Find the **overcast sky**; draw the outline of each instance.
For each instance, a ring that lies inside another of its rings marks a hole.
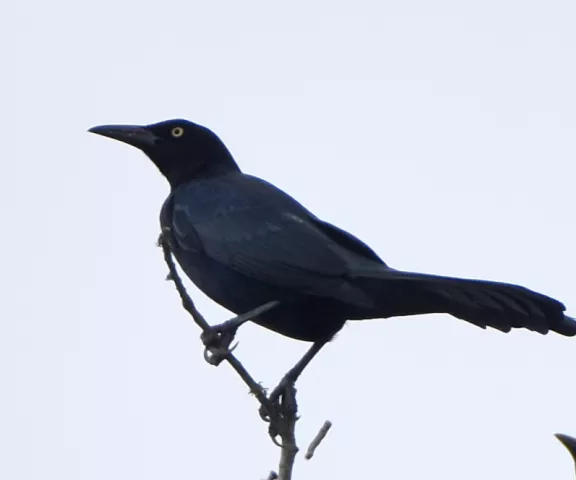
[[[246,172],[266,178],[295,196],[319,216],[349,230],[368,242],[393,268],[515,282],[559,298],[576,315],[575,195],[576,123],[576,3],[566,0],[293,1],[286,3],[242,1],[87,1],[8,2],[0,20],[2,83],[0,206],[4,230],[0,257],[3,299],[0,303],[0,478],[8,480],[261,479],[277,464],[278,453],[258,416],[256,402],[226,365],[216,369],[203,361],[198,329],[182,309],[156,244],[159,209],[169,186],[141,151],[85,132],[90,126],[106,123],[148,123],[181,116],[216,130]],[[297,434],[303,448],[327,418],[335,425],[311,462],[298,458],[295,480],[370,478],[402,480],[574,479],[573,463],[553,433],[576,434],[576,339],[518,331],[508,334],[482,329],[445,315],[349,323],[306,372],[298,386],[301,418]],[[240,331],[238,355],[258,380],[271,387],[308,346],[249,324]],[[230,314],[191,288],[200,309],[215,323]]]

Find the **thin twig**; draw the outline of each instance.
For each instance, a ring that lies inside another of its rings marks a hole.
[[[174,283],[182,302],[183,307],[192,317],[197,325],[205,332],[210,331],[210,325],[196,307],[194,303],[188,294],[177,271],[168,243],[162,234],[158,241],[163,251],[165,261],[169,269],[170,274],[170,278]],[[257,382],[252,377],[237,358],[231,352],[224,358],[239,375],[249,388],[251,392],[268,412],[272,423],[280,422],[280,418],[271,402],[269,400],[263,387]]]
[[[273,442],[281,447],[281,454],[278,473],[270,472],[267,480],[291,480],[296,455],[298,451],[295,435],[295,426],[298,419],[297,414],[296,390],[293,382],[289,382],[279,398],[280,405],[277,410],[274,403],[269,399],[264,388],[254,380],[241,363],[229,350],[223,357],[239,375],[269,415],[266,420],[270,422],[270,431]],[[205,332],[210,332],[211,327],[203,316],[198,310],[188,294],[178,273],[176,267],[168,241],[163,232],[158,239],[158,244],[162,247],[164,258],[169,270],[168,280],[173,281],[181,299],[183,307],[192,317],[196,324]],[[221,352],[211,350],[211,347],[205,347],[214,355],[220,355]],[[277,443],[276,436],[280,436],[282,443]],[[210,357],[204,357],[209,361]]]
[[[310,444],[305,455],[305,459],[310,460],[314,455],[315,451],[320,444],[323,440],[332,426],[331,422],[327,420],[323,425],[315,437]]]

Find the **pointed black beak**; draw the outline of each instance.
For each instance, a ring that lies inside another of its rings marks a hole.
[[[141,149],[146,149],[154,146],[158,140],[158,137],[153,133],[144,127],[133,125],[104,125],[91,128],[87,131],[120,141]]]

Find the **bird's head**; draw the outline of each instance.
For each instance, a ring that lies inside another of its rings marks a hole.
[[[132,125],[104,125],[91,128],[89,132],[97,134],[117,140],[133,146],[143,151],[153,162],[168,180],[172,188],[194,179],[225,174],[239,169],[231,154],[217,135],[207,128],[189,121],[180,119],[175,119],[144,126]]]

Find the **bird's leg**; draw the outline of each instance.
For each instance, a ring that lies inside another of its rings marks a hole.
[[[201,334],[201,339],[206,348],[205,355],[206,361],[214,365],[218,365],[225,357],[229,353],[236,347],[229,348],[239,327],[245,323],[280,305],[280,301],[271,301],[254,309],[230,319],[220,324],[212,326]]]
[[[274,407],[282,414],[281,409],[282,401],[288,391],[294,387],[295,383],[305,369],[322,348],[329,340],[322,340],[314,343],[299,361],[287,372],[278,385],[271,393],[268,398]],[[270,418],[263,406],[261,407],[260,414],[264,420],[269,421]],[[270,426],[270,433],[274,438],[277,433],[275,432],[273,423]]]
[[[327,342],[328,341],[318,341],[313,344],[304,355],[285,375],[277,387],[272,392],[268,398],[273,402],[277,402],[281,395],[283,395],[287,385],[295,383],[306,368]]]

